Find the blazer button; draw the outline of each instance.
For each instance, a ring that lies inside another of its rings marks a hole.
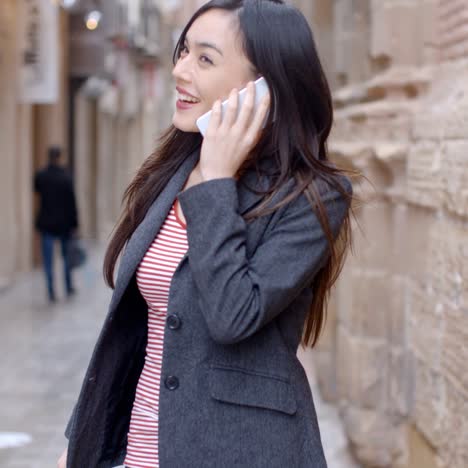
[[[167,322],[169,329],[174,330],[176,330],[180,328],[182,323],[180,318],[176,314],[172,314],[167,317]]]
[[[165,380],[165,384],[166,388],[172,391],[172,390],[176,390],[179,386],[179,381],[177,377],[170,375]]]

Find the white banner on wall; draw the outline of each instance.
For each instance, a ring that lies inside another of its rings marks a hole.
[[[58,44],[58,9],[56,4],[50,0],[18,0],[18,28],[19,36],[18,40],[19,74],[19,96],[22,103],[51,104],[57,102],[59,93],[58,64],[58,55],[59,51]]]

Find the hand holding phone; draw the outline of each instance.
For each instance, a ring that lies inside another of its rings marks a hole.
[[[269,89],[267,84],[264,78],[261,77],[254,82],[255,88],[255,107],[254,112],[256,111],[262,99],[265,94],[269,93]],[[212,114],[212,109],[197,119],[196,123],[202,135],[205,136]],[[245,99],[247,88],[243,88],[239,93],[239,97],[238,112],[239,113]],[[221,105],[222,111],[222,116],[226,115],[227,104],[228,106],[229,99],[224,100]],[[268,114],[263,124],[263,128],[265,126]]]
[[[270,109],[270,96],[268,92],[256,96],[254,82],[250,82],[246,88],[242,106],[241,106],[238,92],[233,88],[224,109],[224,116],[222,110],[222,104],[219,99],[214,103],[208,124],[204,127],[202,122],[202,131],[205,132],[201,148],[200,159],[197,167],[202,181],[214,179],[235,177],[239,169],[259,140]]]

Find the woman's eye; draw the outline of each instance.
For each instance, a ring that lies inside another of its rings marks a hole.
[[[186,55],[188,52],[188,50],[186,46],[181,46],[179,50],[179,56]]]
[[[203,63],[212,64],[213,64],[212,60],[210,59],[206,56],[202,55],[200,58],[200,59]]]

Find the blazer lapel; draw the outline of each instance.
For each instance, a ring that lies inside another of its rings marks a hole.
[[[109,310],[113,311],[118,304],[124,293],[139,264],[153,241],[160,228],[165,220],[176,197],[183,187],[189,175],[193,169],[198,159],[199,151],[197,150],[189,155],[151,206],[148,211],[144,219],[136,229],[129,240],[122,256],[119,267],[119,271]]]

